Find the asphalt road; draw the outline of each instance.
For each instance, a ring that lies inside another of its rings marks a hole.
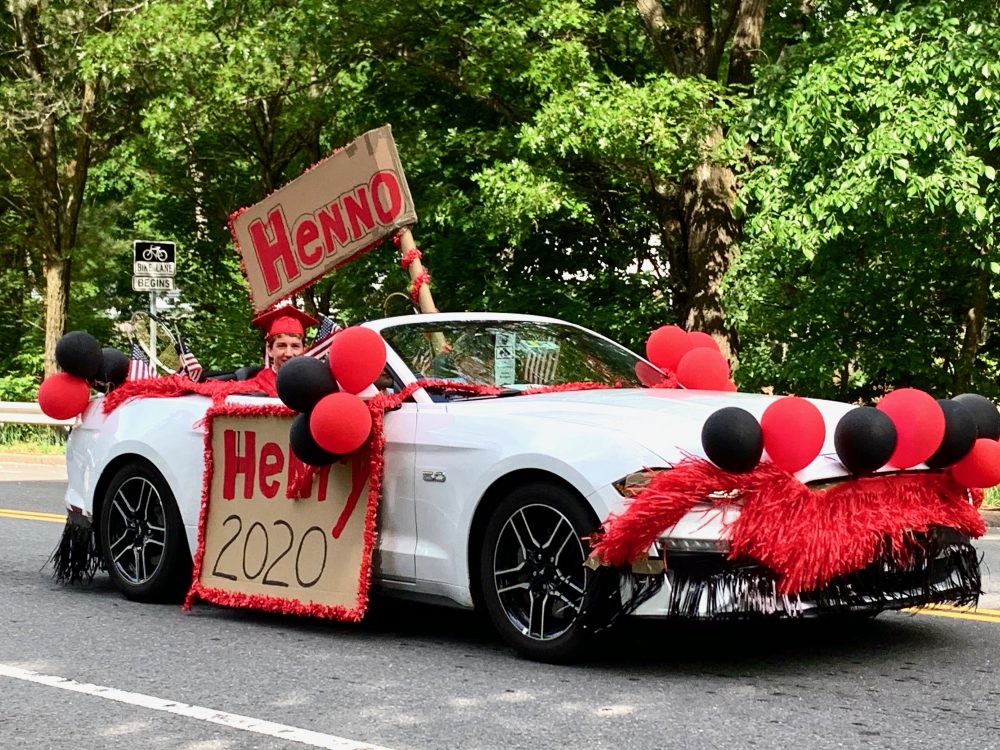
[[[600,749],[836,747],[979,748],[1000,747],[1000,537],[982,540],[989,610],[940,616],[888,613],[871,622],[830,624],[798,622],[753,626],[670,626],[630,623],[615,631],[586,665],[558,667],[527,662],[513,655],[474,614],[378,599],[362,624],[350,625],[197,605],[188,613],[175,606],[136,605],[118,596],[103,573],[88,587],[62,587],[52,582],[45,564],[62,527],[29,513],[61,513],[64,484],[56,475],[39,482],[39,469],[0,469],[0,748],[181,748],[187,750],[326,747],[355,750],[376,745],[394,750],[587,748]]]

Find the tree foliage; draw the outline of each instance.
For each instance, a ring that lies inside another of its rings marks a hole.
[[[997,232],[1000,210],[996,177],[1000,158],[1000,105],[997,62],[1000,51],[995,3],[929,3],[903,7],[895,13],[856,13],[837,23],[821,43],[800,45],[765,73],[743,130],[754,145],[754,168],[746,177],[743,195],[747,217],[743,255],[729,277],[729,311],[745,343],[740,376],[747,385],[850,398],[870,398],[895,385],[913,385],[941,393],[974,387],[994,391],[995,361],[986,321],[997,317],[991,278],[998,268]]]
[[[649,330],[668,321],[708,330],[733,344],[742,387],[868,399],[895,385],[916,385],[937,392],[990,387],[1000,356],[989,334],[997,313],[991,281],[997,269],[997,10],[992,0],[785,1],[521,0],[490,6],[458,0],[334,1],[175,0],[120,7],[110,0],[10,0],[0,30],[0,162],[0,303],[16,314],[0,322],[0,344],[24,350],[8,371],[36,376],[45,338],[40,319],[46,276],[57,265],[70,287],[67,324],[112,340],[112,319],[148,304],[129,284],[133,239],[176,240],[182,328],[208,368],[256,361],[261,348],[226,221],[233,211],[256,202],[365,130],[391,123],[420,219],[413,232],[432,276],[435,300],[441,309],[528,311],[572,319],[640,348]],[[398,252],[388,242],[303,292],[299,303],[348,322],[411,310]],[[44,86],[34,86],[20,19],[35,19],[43,32]],[[54,125],[57,160],[39,159],[45,122]]]

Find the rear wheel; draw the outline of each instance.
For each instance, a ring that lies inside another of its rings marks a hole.
[[[192,564],[182,521],[173,496],[166,482],[156,470],[143,462],[133,462],[122,467],[111,480],[101,509],[100,524],[100,542],[107,569],[117,588],[129,599],[148,602],[180,601],[190,584]]]
[[[567,489],[548,483],[531,483],[515,489],[494,510],[487,524],[480,562],[480,584],[486,609],[493,624],[503,638],[522,654],[535,660],[560,662],[575,658],[590,641],[591,631],[585,624],[586,606],[594,583],[593,572],[583,565],[590,551],[583,538],[595,530],[599,522],[583,500]]]

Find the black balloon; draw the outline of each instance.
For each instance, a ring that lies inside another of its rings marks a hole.
[[[320,399],[339,390],[327,363],[311,357],[302,356],[293,358],[287,361],[278,372],[276,380],[277,395],[287,407],[300,412],[309,412]]]
[[[995,404],[985,397],[974,393],[966,393],[955,396],[952,400],[958,403],[967,410],[972,417],[976,425],[979,438],[985,438],[993,440],[1000,438],[1000,415]]]
[[[945,432],[940,447],[925,461],[930,468],[942,468],[954,464],[966,455],[971,449],[978,435],[976,423],[969,411],[959,402],[947,399],[938,400],[945,417]]]
[[[755,417],[748,412],[737,407],[725,407],[711,414],[703,426],[701,438],[703,447],[708,458],[721,469],[736,473],[748,472],[756,467],[762,455],[764,443],[761,428]]]
[[[105,347],[102,351],[102,364],[94,378],[95,381],[114,387],[121,385],[127,378],[129,367],[129,358],[123,353],[114,347]]]
[[[894,424],[887,414],[874,407],[860,407],[847,412],[839,421],[835,430],[834,439],[835,450],[844,466],[853,474],[866,474],[871,473],[885,465],[895,450],[897,442],[897,432]]]
[[[74,331],[64,334],[56,344],[55,353],[56,362],[63,371],[85,380],[90,380],[94,379],[101,367],[103,362],[101,346],[93,336],[84,331]]]
[[[322,466],[331,464],[340,457],[323,449],[316,443],[310,431],[308,413],[297,414],[293,419],[289,433],[289,444],[296,457],[304,463],[314,466]]]

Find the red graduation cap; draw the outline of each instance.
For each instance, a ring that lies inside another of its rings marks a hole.
[[[253,319],[252,323],[263,330],[267,339],[280,334],[303,336],[306,328],[319,322],[316,318],[290,305],[285,305],[260,314]]]

